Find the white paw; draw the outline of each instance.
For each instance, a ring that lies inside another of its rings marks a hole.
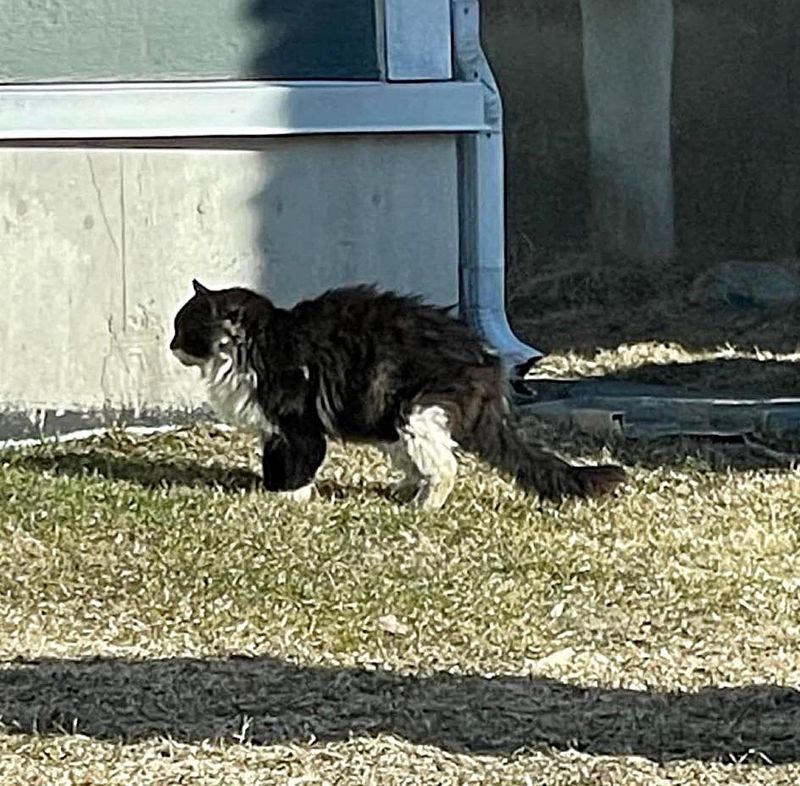
[[[449,497],[453,487],[452,483],[439,483],[423,480],[416,493],[412,501],[413,505],[422,510],[432,511],[439,510],[443,507]]]
[[[292,502],[301,504],[309,502],[313,496],[314,486],[313,484],[309,484],[294,490],[277,492],[279,496]]]

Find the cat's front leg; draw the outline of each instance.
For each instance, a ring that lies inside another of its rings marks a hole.
[[[304,429],[283,427],[275,434],[264,439],[262,465],[264,487],[269,491],[278,493],[295,502],[307,502],[312,496],[314,478],[325,457],[327,446],[324,435],[318,432]]]

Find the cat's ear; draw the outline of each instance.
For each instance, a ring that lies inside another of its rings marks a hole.
[[[197,279],[193,279],[192,283],[194,290],[197,295],[205,296],[211,294],[211,290],[203,286]]]

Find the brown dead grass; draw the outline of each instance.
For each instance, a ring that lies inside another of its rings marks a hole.
[[[85,443],[8,451],[0,463],[0,782],[11,784],[463,784],[795,784],[800,777],[800,680],[797,474],[739,459],[725,462],[725,445],[710,453],[694,443],[602,448],[574,435],[545,434],[578,458],[623,458],[632,473],[630,484],[608,500],[539,505],[493,473],[467,460],[453,502],[438,514],[422,514],[397,505],[382,493],[387,471],[369,450],[334,451],[315,501],[302,508],[260,493],[248,469],[253,447],[241,437],[198,428],[166,436],[134,439],[118,433]]]
[[[604,375],[640,382],[675,384],[690,388],[740,392],[755,395],[800,395],[800,376],[797,365],[800,342],[800,306],[738,309],[715,301],[697,284],[713,259],[680,259],[639,263],[600,259],[588,254],[562,254],[550,257],[521,241],[508,281],[508,306],[514,328],[527,341],[551,354],[541,368],[564,375]]]

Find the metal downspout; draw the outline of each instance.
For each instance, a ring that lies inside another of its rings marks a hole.
[[[465,133],[458,137],[460,223],[460,309],[462,317],[471,325],[503,356],[510,367],[522,374],[543,353],[519,340],[510,329],[505,310],[504,155],[502,103],[498,87],[480,42],[480,12],[478,0],[451,0],[455,75],[462,81],[480,81],[484,88],[486,117],[490,130],[483,133]]]

